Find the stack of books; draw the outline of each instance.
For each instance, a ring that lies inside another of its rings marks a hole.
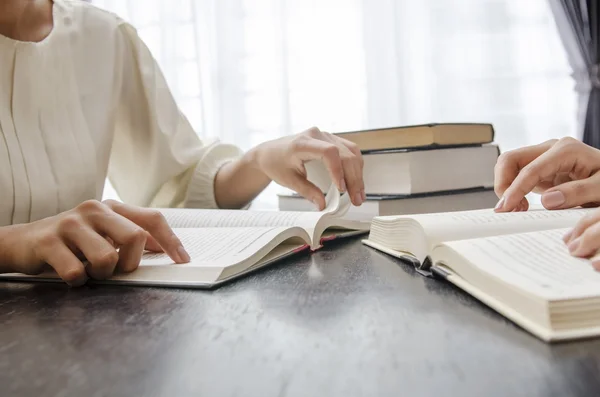
[[[493,190],[494,180],[494,168],[500,150],[494,143],[494,130],[492,124],[470,123],[444,123],[370,130],[342,133],[338,135],[358,145],[364,157],[364,178],[367,200],[361,207],[352,207],[346,216],[351,219],[364,219],[386,215],[449,212],[490,208],[496,204],[497,198]],[[283,211],[314,211],[312,203],[298,195],[290,193],[278,195],[279,209]],[[324,191],[329,188],[331,181],[324,165],[319,160],[306,164],[308,179]]]

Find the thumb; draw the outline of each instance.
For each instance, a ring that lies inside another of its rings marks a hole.
[[[325,207],[325,198],[323,192],[314,184],[308,180],[302,174],[294,173],[292,177],[287,181],[286,186],[312,202],[317,207],[319,211],[323,210]]]
[[[600,174],[596,174],[586,179],[572,181],[561,184],[544,192],[541,199],[542,205],[547,209],[562,209],[571,208],[597,202],[600,202]]]

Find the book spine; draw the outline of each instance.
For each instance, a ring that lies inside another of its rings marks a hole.
[[[401,257],[400,256],[400,260],[409,264],[413,266],[416,272],[426,277],[432,277],[431,268],[431,261],[429,257],[427,257],[422,264],[419,260],[412,256],[405,255]]]
[[[417,261],[416,263],[415,269],[418,273],[426,277],[431,278],[433,277],[432,270],[432,262],[430,257],[429,256],[421,263]]]
[[[431,271],[432,277],[444,280],[448,280],[447,279],[450,274],[446,270],[441,267],[437,266],[432,266]]]

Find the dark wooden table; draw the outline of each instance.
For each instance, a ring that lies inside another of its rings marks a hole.
[[[0,283],[0,395],[5,396],[323,396],[600,396],[600,339],[552,346],[539,341],[445,282],[421,278],[409,267],[365,247],[357,240],[335,243],[315,255],[298,257],[212,291],[95,286],[69,289],[63,285]]]

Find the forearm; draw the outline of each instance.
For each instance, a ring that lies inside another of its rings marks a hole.
[[[221,168],[217,174],[214,184],[215,198],[219,208],[226,209],[238,209],[243,207],[249,203],[269,185],[272,180],[259,169],[255,158],[256,154],[255,150],[251,150],[239,159],[235,161],[228,163]]]

